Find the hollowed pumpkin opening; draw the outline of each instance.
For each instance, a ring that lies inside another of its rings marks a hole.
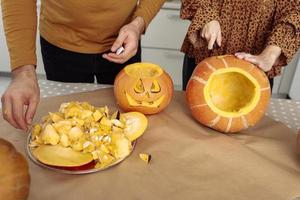
[[[136,64],[134,64],[130,65],[125,68],[125,72],[129,75],[135,78],[154,78],[159,76],[163,73],[162,69],[158,66],[150,63],[148,63],[144,65]]]
[[[205,96],[210,107],[218,113],[224,116],[233,117],[247,113],[255,107],[258,102],[260,95],[259,86],[256,80],[251,77],[247,72],[241,71],[238,69],[231,68],[229,69],[223,69],[211,75],[205,88]]]

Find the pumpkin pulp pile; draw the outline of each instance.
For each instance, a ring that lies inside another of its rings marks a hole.
[[[44,122],[40,124],[35,124],[32,129],[31,141],[30,145],[33,155],[41,162],[48,165],[60,167],[76,167],[85,165],[92,162],[96,162],[96,168],[103,168],[129,155],[132,149],[132,142],[142,135],[147,126],[147,118],[142,114],[137,112],[121,113],[117,111],[110,115],[108,107],[95,107],[85,102],[71,102],[63,103],[60,107],[59,112],[51,113],[44,118]]]

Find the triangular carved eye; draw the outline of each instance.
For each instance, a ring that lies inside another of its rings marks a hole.
[[[152,83],[150,92],[151,91],[153,93],[159,93],[161,90],[161,88],[157,80],[154,80]]]
[[[143,93],[145,91],[143,83],[141,79],[139,79],[136,84],[134,88],[134,91],[137,93]]]

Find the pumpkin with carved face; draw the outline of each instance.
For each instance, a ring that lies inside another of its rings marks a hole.
[[[166,108],[170,102],[173,95],[173,84],[172,80],[168,74],[159,66],[154,64],[148,63],[137,63],[126,66],[123,70],[121,70],[115,79],[114,86],[114,93],[116,100],[118,104],[123,110],[128,111],[137,111],[141,112],[145,114],[154,114],[159,112]]]

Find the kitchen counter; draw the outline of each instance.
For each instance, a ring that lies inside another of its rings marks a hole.
[[[266,115],[277,121],[284,123],[288,127],[294,130],[300,129],[300,101],[283,99],[276,99],[272,98],[269,105]],[[42,98],[53,96],[65,95],[69,94],[95,90],[100,89],[111,87],[113,86],[109,85],[90,84],[84,83],[64,83],[45,80],[40,80],[39,83],[40,87],[41,97]]]

